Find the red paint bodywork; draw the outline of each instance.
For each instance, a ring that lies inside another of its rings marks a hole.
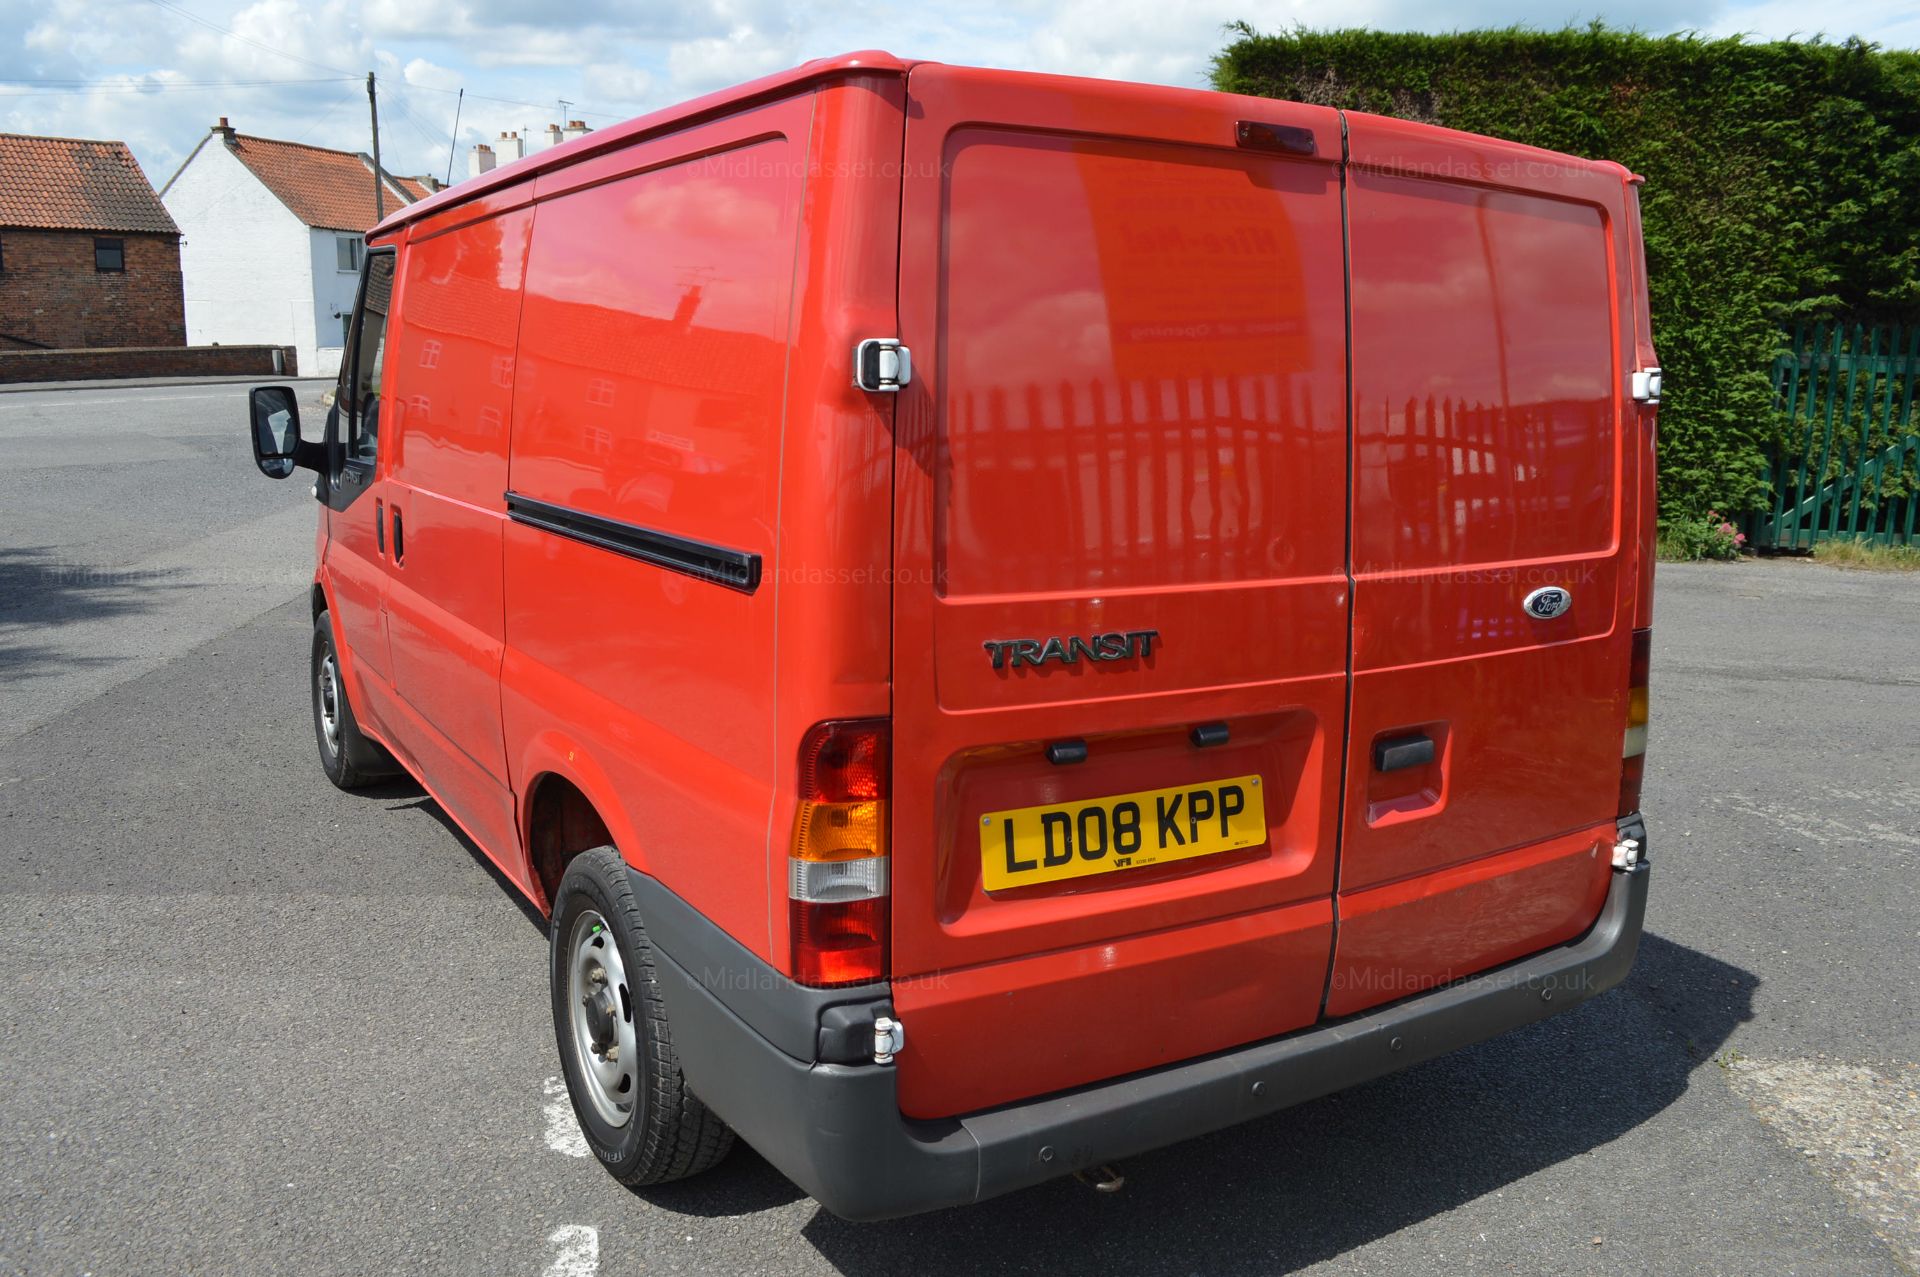
[[[1633,179],[1621,169],[1402,122],[1228,95],[916,64],[869,52],[823,62],[594,134],[403,209],[369,237],[399,250],[379,466],[366,498],[333,515],[320,568],[355,708],[505,873],[544,906],[528,821],[541,784],[562,777],[588,798],[624,855],[770,964],[788,961],[786,865],[800,739],[824,719],[892,717],[892,976],[910,1045],[897,1062],[902,1110],[917,1117],[964,1112],[1269,1037],[1424,989],[1574,937],[1593,922],[1607,883],[1631,631],[1651,606],[1652,412],[1627,398],[1628,373],[1651,364]],[[1269,841],[1237,853],[991,895],[981,889],[976,834],[982,813],[1246,774],[1263,778]],[[742,593],[508,520],[505,492],[761,555],[762,584]],[[1144,661],[994,670],[986,641],[1146,629],[1162,638]],[[847,354],[862,337],[898,335],[913,351],[914,378],[896,397],[856,390]],[[1437,740],[1433,764],[1376,773],[1374,742],[1413,730]],[[1238,121],[1285,126],[1311,153],[1237,147]],[[1566,617],[1530,620],[1519,600],[1549,583],[1574,594]],[[406,519],[405,561],[373,541],[374,503]],[[1049,765],[1046,742],[1085,739],[1086,763]],[[1200,750],[1187,733],[1198,723],[1227,723],[1229,743]]]

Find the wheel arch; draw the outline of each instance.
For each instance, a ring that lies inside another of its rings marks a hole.
[[[557,889],[567,866],[579,853],[610,844],[635,868],[644,868],[635,832],[605,773],[579,745],[550,732],[529,745],[522,775],[528,777],[522,808],[522,842],[528,858],[528,880],[538,893],[540,907],[550,914]]]

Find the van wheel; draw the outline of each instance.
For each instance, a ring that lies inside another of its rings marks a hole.
[[[631,893],[625,863],[613,847],[604,847],[578,854],[568,866],[557,893],[550,932],[550,979],[553,1014],[561,1059],[573,1107],[588,1144],[605,1167],[622,1183],[637,1186],[659,1184],[698,1174],[718,1163],[732,1147],[733,1132],[687,1088],[674,1048],[655,971],[654,958]]]
[[[323,610],[315,619],[311,648],[310,683],[315,733],[323,769],[334,785],[346,791],[395,774],[399,769],[385,749],[361,734],[345,692],[331,633],[330,614]]]

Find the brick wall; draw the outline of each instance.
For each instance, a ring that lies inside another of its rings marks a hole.
[[[262,378],[291,377],[298,373],[294,348],[257,345],[227,346],[116,348],[42,351],[0,348],[0,383],[46,382],[143,377],[196,376],[257,376]],[[281,372],[274,371],[275,351],[281,355]]]
[[[57,348],[184,346],[186,339],[179,246],[175,235],[114,233],[101,236],[120,239],[124,246],[124,272],[96,271],[93,233],[0,229],[0,350],[33,349],[32,343]]]

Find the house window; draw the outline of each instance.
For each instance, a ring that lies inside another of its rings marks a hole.
[[[124,240],[117,238],[94,238],[94,251],[96,272],[123,273],[125,269],[124,248]]]
[[[341,272],[356,273],[360,270],[363,241],[358,236],[336,236],[337,269]]]

